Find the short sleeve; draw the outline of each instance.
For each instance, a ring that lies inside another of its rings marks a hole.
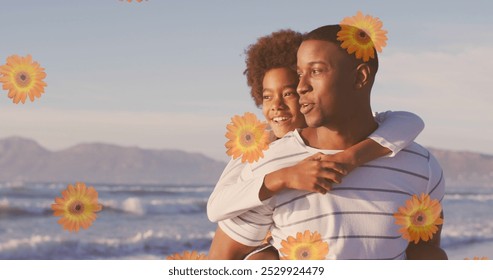
[[[220,221],[218,224],[221,229],[232,239],[246,246],[257,246],[261,244],[273,223],[272,215],[273,211],[269,206],[264,205],[253,209],[246,212],[237,217]]]
[[[379,123],[379,127],[368,137],[383,146],[391,150],[393,152],[388,157],[393,157],[400,151],[414,141],[424,128],[424,122],[420,117],[412,113],[403,111],[387,111],[383,113],[375,113],[375,120]]]

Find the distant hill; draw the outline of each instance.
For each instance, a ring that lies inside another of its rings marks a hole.
[[[227,163],[215,160],[198,153],[192,153],[176,150],[163,150],[143,149],[135,147],[123,147],[115,145],[98,143],[86,144],[80,144],[64,150],[52,152],[44,148],[34,141],[29,139],[17,137],[0,139],[0,181],[62,182],[70,182],[79,181],[95,183],[122,184],[215,184]],[[493,155],[488,155],[477,153],[429,148],[444,168],[447,186],[484,186],[493,187]]]
[[[488,155],[479,153],[463,151],[454,151],[432,148],[428,148],[440,163],[444,171],[446,179],[446,184],[449,186],[478,186],[493,187],[493,155]]]
[[[215,184],[226,164],[197,153],[191,153],[175,150],[161,150],[143,149],[135,147],[123,147],[115,145],[97,143],[89,144],[80,144],[64,150],[52,152],[42,147],[33,140],[17,137],[11,137],[0,140],[0,181],[62,182],[70,182],[79,181],[95,183],[134,184]]]

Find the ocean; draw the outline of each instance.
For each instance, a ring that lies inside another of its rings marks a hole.
[[[64,230],[56,221],[60,218],[54,216],[51,207],[55,197],[61,197],[61,192],[68,185],[59,183],[0,183],[0,259],[130,259],[134,260],[149,259],[165,259],[168,255],[186,250],[196,250],[207,253],[216,225],[207,220],[206,211],[206,204],[213,187],[208,185],[181,186],[165,185],[93,185],[99,193],[99,200],[103,207],[96,220],[89,229],[73,233]],[[493,188],[475,187],[448,188],[443,204],[445,215],[445,223],[442,233],[442,246],[447,252],[450,259],[462,259],[477,256],[493,257]]]

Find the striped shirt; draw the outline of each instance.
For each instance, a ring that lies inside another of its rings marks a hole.
[[[432,199],[442,200],[444,195],[444,180],[442,170],[435,158],[424,148],[414,142],[394,157],[379,158],[356,169],[343,179],[342,183],[334,186],[328,194],[323,194],[287,189],[266,200],[262,206],[255,208],[236,217],[218,222],[221,229],[233,239],[245,245],[256,246],[262,242],[268,230],[272,232],[272,243],[279,251],[281,247],[281,241],[306,230],[320,233],[323,241],[327,242],[330,248],[326,259],[404,259],[408,243],[398,231],[400,226],[396,225],[393,215],[414,194],[428,193]],[[298,131],[294,131],[272,144],[261,161],[245,166],[239,179],[241,181],[264,175],[284,167],[292,166],[314,153],[321,152],[328,154],[339,152],[334,150],[320,150],[307,146],[300,137]]]

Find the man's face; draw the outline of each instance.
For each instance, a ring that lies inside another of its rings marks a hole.
[[[299,102],[307,124],[310,127],[329,126],[345,119],[350,111],[353,96],[352,91],[355,78],[355,73],[353,63],[348,59],[346,54],[335,44],[327,41],[317,40],[307,40],[302,43],[298,51],[297,58],[298,74],[300,79],[297,90],[300,95]]]

